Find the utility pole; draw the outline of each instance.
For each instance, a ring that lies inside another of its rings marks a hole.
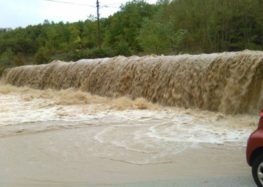
[[[99,49],[101,49],[101,36],[100,21],[100,15],[99,11],[100,7],[99,0],[97,0],[96,4],[97,10],[97,33],[98,31],[97,36],[97,40]]]

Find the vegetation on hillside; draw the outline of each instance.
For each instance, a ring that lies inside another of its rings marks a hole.
[[[0,29],[0,75],[4,68],[28,64],[37,64],[48,63],[54,59],[67,60],[77,60],[83,58],[91,58],[122,55],[166,54],[191,53],[204,53],[227,51],[236,51],[246,49],[263,50],[263,1],[259,0],[162,0],[153,5],[140,0],[134,0],[121,6],[120,11],[109,17],[101,20],[101,48],[98,42],[97,24],[96,20],[91,18],[84,21],[73,23],[55,23],[47,21],[41,24],[24,28],[8,29]]]

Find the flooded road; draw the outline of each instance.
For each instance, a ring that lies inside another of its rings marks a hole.
[[[0,87],[0,168],[0,185],[13,187],[36,186],[162,186],[254,186],[250,174],[250,169],[245,162],[245,146],[247,138],[256,126],[257,116],[243,115],[237,115],[233,116],[220,113],[191,109],[158,106],[143,100],[131,100],[127,98],[115,99],[105,98],[72,90],[57,91],[47,90],[35,90],[28,88],[19,88],[5,85]]]
[[[122,186],[245,186],[254,186],[250,173],[250,168],[246,165],[245,156],[245,148],[236,143],[226,144],[214,144],[187,142],[173,142],[165,141],[151,142],[146,136],[140,140],[145,138],[145,142],[139,142],[127,135],[127,131],[110,131],[108,125],[89,125],[79,128],[66,129],[1,138],[0,143],[1,148],[0,153],[0,163],[1,169],[0,176],[1,186],[19,187],[24,186],[55,186]],[[119,139],[118,135],[122,136],[122,140]],[[126,128],[128,131],[133,129]]]

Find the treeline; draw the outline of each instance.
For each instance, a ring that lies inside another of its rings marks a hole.
[[[165,54],[192,53],[204,53],[227,51],[236,51],[246,49],[263,50],[263,0],[257,0],[161,0],[154,5],[152,5],[140,0],[135,0],[121,6],[120,11],[109,17],[101,20],[101,41],[98,40],[97,25],[96,19],[90,18],[85,21],[73,23],[55,23],[46,21],[42,24],[12,30],[8,29],[0,29],[0,73],[5,67],[17,66],[27,64],[40,64],[49,62],[54,59],[67,60],[75,60],[83,58],[91,58],[122,55]]]

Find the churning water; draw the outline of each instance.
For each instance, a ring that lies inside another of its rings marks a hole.
[[[170,106],[176,106],[188,108],[197,108],[234,114],[239,113],[255,113],[259,111],[263,105],[263,52],[247,51],[241,52],[233,52],[213,54],[191,55],[168,56],[122,57],[83,60],[68,63],[59,61],[55,61],[46,65],[25,66],[13,68],[4,73],[3,77],[5,82],[17,86],[28,86],[33,88],[44,89],[50,88],[55,89],[59,89],[78,88],[84,91],[102,96],[115,97],[126,96],[133,99],[138,98],[144,98],[152,102]]]
[[[18,67],[7,70],[3,76],[4,83],[0,85],[0,138],[25,134],[34,134],[42,132],[72,129],[66,133],[65,139],[77,138],[72,132],[78,131],[82,135],[77,137],[82,146],[73,147],[71,152],[83,151],[83,147],[87,147],[88,155],[93,154],[97,157],[136,164],[168,163],[172,161],[175,155],[189,148],[216,144],[229,146],[234,149],[244,146],[249,135],[256,127],[258,118],[256,114],[263,105],[263,52],[243,51],[244,52],[195,55],[165,56],[123,57],[83,60],[68,63],[57,61],[44,65]]]

